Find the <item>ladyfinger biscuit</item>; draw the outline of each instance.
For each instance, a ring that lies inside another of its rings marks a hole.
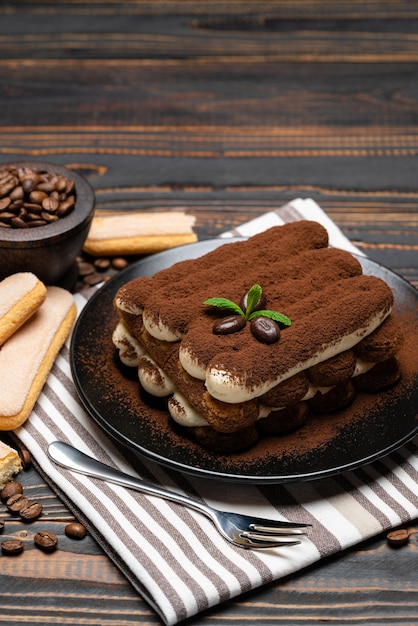
[[[33,274],[29,272],[21,272],[8,276],[0,282],[0,346],[20,328],[32,315],[41,305],[45,299],[46,293],[46,288],[42,282]]]
[[[11,480],[13,476],[22,470],[22,465],[21,460],[17,451],[0,440],[0,489],[2,489],[7,482]]]
[[[48,287],[45,301],[33,316],[5,343],[0,351],[0,430],[11,430],[19,427],[28,417],[39,395],[51,369],[56,357],[72,327],[76,316],[76,308],[72,295],[67,291],[58,287]]]
[[[182,212],[163,212],[155,213],[134,212],[117,215],[97,216],[93,218],[91,227],[83,250],[93,256],[136,255],[155,253],[177,246],[195,242],[197,238],[191,227],[195,224],[195,218]]]

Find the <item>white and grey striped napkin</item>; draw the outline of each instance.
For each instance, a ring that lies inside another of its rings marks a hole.
[[[300,546],[260,551],[250,551],[236,548],[221,538],[211,523],[198,513],[186,508],[66,471],[50,461],[47,455],[47,445],[55,439],[68,441],[88,454],[131,473],[137,474],[127,460],[83,410],[71,379],[68,341],[62,350],[29,419],[15,434],[32,454],[41,472],[77,516],[87,524],[92,534],[140,593],[158,613],[166,624],[175,624],[206,609],[271,581],[276,580],[372,536],[418,517],[418,438],[379,462],[339,476],[309,482],[262,486],[226,483],[173,473],[146,460],[134,464],[138,474],[169,487],[200,496],[214,506],[272,518],[311,522],[313,527]],[[251,235],[273,225],[305,218],[320,221],[329,229],[331,245],[358,252],[314,201],[296,200],[241,227],[225,236],[237,234]],[[84,295],[75,295],[80,311],[86,301]]]

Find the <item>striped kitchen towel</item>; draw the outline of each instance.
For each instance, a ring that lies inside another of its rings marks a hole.
[[[43,475],[78,518],[83,521],[106,552],[166,624],[175,624],[229,599],[278,579],[384,531],[415,519],[418,515],[418,438],[414,439],[382,460],[343,474],[308,482],[282,484],[256,485],[225,483],[170,471],[146,459],[135,461],[135,470],[120,450],[83,410],[73,383],[69,363],[69,339],[58,357],[30,418],[15,433],[22,445],[29,449]],[[221,538],[211,522],[195,511],[152,497],[72,473],[52,463],[47,455],[48,444],[55,440],[68,441],[85,452],[124,471],[150,479],[167,487],[196,495],[214,506],[256,515],[311,523],[312,527],[299,546],[259,551],[236,548]],[[294,201],[276,211],[272,211],[224,236],[240,234],[248,236],[273,225],[305,218],[321,222],[329,229],[331,245],[358,252],[314,201],[308,199]],[[86,294],[77,294],[75,298],[80,311],[86,302]]]

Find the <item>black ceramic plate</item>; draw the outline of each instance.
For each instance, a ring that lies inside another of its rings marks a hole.
[[[217,479],[258,483],[273,483],[308,480],[342,472],[381,458],[410,440],[418,431],[417,409],[418,405],[418,351],[412,346],[416,341],[418,323],[417,319],[418,293],[412,286],[398,275],[370,260],[359,258],[366,274],[372,274],[382,278],[390,285],[395,295],[396,309],[401,318],[406,336],[402,380],[395,388],[376,396],[361,394],[350,408],[327,417],[315,417],[295,433],[284,437],[267,439],[250,451],[230,456],[217,455],[204,450],[174,431],[164,408],[141,396],[134,368],[126,368],[119,363],[111,338],[117,319],[111,303],[119,287],[137,276],[150,275],[181,260],[199,257],[226,241],[212,240],[169,250],[133,264],[106,283],[89,301],[81,314],[74,330],[71,348],[71,365],[76,388],[85,407],[97,424],[115,440],[135,453],[176,470]]]

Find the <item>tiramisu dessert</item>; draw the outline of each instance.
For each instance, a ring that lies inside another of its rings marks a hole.
[[[260,437],[282,435],[296,429],[308,420],[310,414],[335,412],[354,402],[357,391],[375,393],[394,385],[401,378],[396,355],[402,344],[402,332],[392,312],[393,295],[389,286],[380,278],[364,275],[359,261],[350,253],[328,247],[328,232],[317,222],[301,221],[272,228],[247,240],[228,243],[200,258],[181,262],[150,277],[138,277],[119,289],[114,302],[120,320],[112,336],[124,364],[138,369],[140,386],[147,394],[165,399],[173,426],[211,450],[226,453],[233,453],[254,445]]]

